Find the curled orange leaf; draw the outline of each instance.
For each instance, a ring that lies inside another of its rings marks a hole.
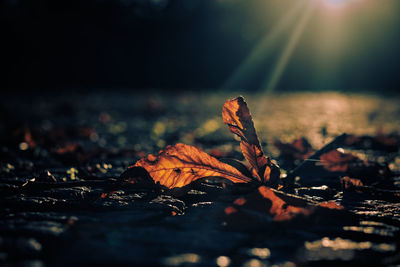
[[[289,205],[283,198],[278,196],[273,190],[264,186],[258,188],[259,194],[265,199],[264,201],[270,202],[269,214],[272,215],[275,221],[281,221],[288,220],[300,214],[304,215],[308,215],[312,213],[315,207],[310,206],[302,207],[304,206]],[[300,203],[303,204],[305,203]]]
[[[240,137],[241,141],[240,145],[242,153],[248,162],[253,176],[257,178],[261,182],[266,183],[273,186],[277,181],[279,177],[279,169],[271,162],[269,158],[265,156],[259,141],[250,112],[245,101],[242,97],[239,97],[234,99],[226,101],[223,107],[222,115],[224,123],[228,125],[230,131]]]
[[[235,168],[227,164],[221,162],[215,158],[195,147],[179,143],[174,146],[167,146],[157,155],[150,155],[138,161],[135,165],[129,168],[135,168],[139,167],[144,168],[155,182],[169,189],[183,187],[199,179],[207,177],[221,177],[229,180],[234,183],[248,183],[254,180],[244,175]]]

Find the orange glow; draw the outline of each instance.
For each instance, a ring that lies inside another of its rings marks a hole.
[[[229,215],[237,212],[237,209],[233,208],[235,207],[230,206],[226,208],[225,207],[224,213],[225,211],[225,214]]]
[[[242,197],[240,198],[239,198],[234,201],[234,204],[241,206],[245,204],[246,203],[246,199]]]

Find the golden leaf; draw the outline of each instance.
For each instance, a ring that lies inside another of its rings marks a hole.
[[[139,160],[135,165],[129,168],[142,167],[147,171],[155,182],[170,189],[183,187],[199,179],[207,177],[221,177],[229,180],[234,183],[246,183],[251,182],[254,180],[244,175],[235,168],[222,162],[195,147],[179,143],[174,146],[167,146],[155,156],[150,154],[146,157]]]
[[[274,185],[277,181],[279,177],[279,168],[272,163],[269,158],[265,156],[259,141],[250,112],[245,101],[242,97],[238,97],[238,98],[226,101],[223,107],[222,114],[224,123],[228,125],[230,131],[240,137],[241,141],[240,145],[242,153],[248,162],[253,176],[257,178],[260,182],[267,183],[270,185]]]

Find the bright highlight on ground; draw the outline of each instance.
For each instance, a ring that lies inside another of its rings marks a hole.
[[[349,3],[357,1],[358,0],[324,0],[325,3],[330,6],[335,7],[340,7],[344,5],[349,4]]]

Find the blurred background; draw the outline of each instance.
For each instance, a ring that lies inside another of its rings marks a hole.
[[[33,1],[19,0],[3,0],[0,9],[2,43],[1,62],[3,73],[0,86],[4,89],[15,90],[40,90],[80,88],[94,89],[103,88],[155,88],[180,90],[211,89],[247,90],[253,92],[281,92],[297,90],[331,90],[350,91],[395,92],[400,86],[400,1],[396,0],[165,0],[98,0],[60,1],[42,0]]]

